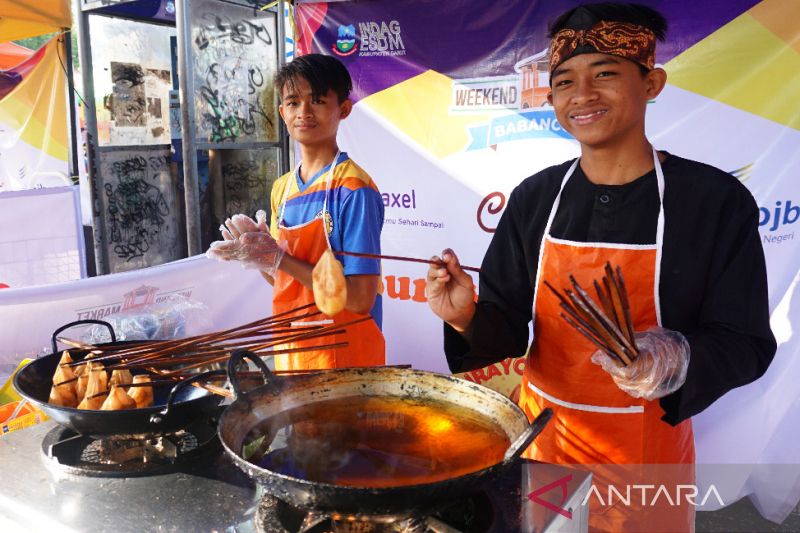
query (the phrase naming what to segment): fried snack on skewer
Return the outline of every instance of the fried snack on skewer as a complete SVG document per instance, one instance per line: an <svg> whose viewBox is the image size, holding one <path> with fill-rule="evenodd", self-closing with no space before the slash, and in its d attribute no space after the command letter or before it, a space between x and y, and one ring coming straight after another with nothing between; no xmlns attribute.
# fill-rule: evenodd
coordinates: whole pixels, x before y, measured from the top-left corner
<svg viewBox="0 0 800 533"><path fill-rule="evenodd" d="M86 366L88 367L88 379L85 396L78 406L78 409L99 410L105 400L106 396L100 394L108 391L108 376L101 363L88 362Z"/></svg>
<svg viewBox="0 0 800 533"><path fill-rule="evenodd" d="M118 369L113 371L111 377L108 383L109 387L112 387L116 385L125 385L129 384L133 382L133 377L130 371L126 369Z"/></svg>
<svg viewBox="0 0 800 533"><path fill-rule="evenodd" d="M74 367L74 376L78 378L75 384L76 395L80 402L86 395L86 390L89 376L88 363L80 365ZM97 354L89 353L84 360L89 360Z"/></svg>
<svg viewBox="0 0 800 533"><path fill-rule="evenodd" d="M128 395L123 388L115 385L113 385L108 395L99 410L114 410L131 409L137 407L135 400Z"/></svg>
<svg viewBox="0 0 800 533"><path fill-rule="evenodd" d="M130 387L128 394L135 402L137 408L142 408L152 406L154 401L153 398L153 391L152 387ZM151 381L150 377L146 375L137 375L133 377L133 384L146 383Z"/></svg>
<svg viewBox="0 0 800 533"><path fill-rule="evenodd" d="M52 404L68 407L76 407L79 402L76 386L77 382L72 367L66 366L62 366L73 362L69 352L65 350L62 355L53 377L53 386L50 393L48 402ZM61 385L55 386L56 383L62 383Z"/></svg>
<svg viewBox="0 0 800 533"><path fill-rule="evenodd" d="M76 394L79 399L83 399L86 394L86 390L88 382L89 375L88 368L88 364L75 367L74 375L77 379L75 386Z"/></svg>
<svg viewBox="0 0 800 533"><path fill-rule="evenodd" d="M315 303L324 314L331 317L339 313L344 309L347 299L347 287L342 265L328 248L323 254L313 269L312 274L312 285Z"/></svg>
<svg viewBox="0 0 800 533"><path fill-rule="evenodd" d="M48 402L50 404L61 406L75 408L78 404L77 396L73 387L70 387L71 384L65 384L51 387Z"/></svg>

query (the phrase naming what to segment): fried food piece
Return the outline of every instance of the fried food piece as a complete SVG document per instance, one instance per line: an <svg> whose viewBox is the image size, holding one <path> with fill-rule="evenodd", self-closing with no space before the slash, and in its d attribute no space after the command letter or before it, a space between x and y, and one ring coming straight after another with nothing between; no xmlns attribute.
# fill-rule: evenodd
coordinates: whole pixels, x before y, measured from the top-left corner
<svg viewBox="0 0 800 533"><path fill-rule="evenodd" d="M75 408L78 404L78 399L74 388L69 386L71 384L65 384L63 385L51 387L48 403L56 405Z"/></svg>
<svg viewBox="0 0 800 533"><path fill-rule="evenodd" d="M111 377L108 384L110 388L117 385L125 385L129 384L133 382L133 377L130 371L126 369L118 369L113 371Z"/></svg>
<svg viewBox="0 0 800 533"><path fill-rule="evenodd" d="M99 410L113 410L132 409L137 407L135 400L125 391L123 387L113 385L108 395Z"/></svg>
<svg viewBox="0 0 800 533"><path fill-rule="evenodd" d="M130 387L128 394L134 400L137 408L140 408L152 406L154 402L153 395L153 387ZM133 377L133 384L146 383L151 381L150 377L146 375L137 375Z"/></svg>
<svg viewBox="0 0 800 533"><path fill-rule="evenodd" d="M78 409L82 409L99 410L106 398L107 394L103 394L108 392L108 376L101 363L90 362L86 365L88 368L88 378L85 396L78 406Z"/></svg>
<svg viewBox="0 0 800 533"><path fill-rule="evenodd" d="M334 256L329 248L323 254L313 269L312 274L312 285L315 303L321 312L330 317L334 316L344 309L347 299L347 287L342 265Z"/></svg>
<svg viewBox="0 0 800 533"><path fill-rule="evenodd" d="M68 351L64 351L54 374L53 379L53 386L50 393L48 402L52 404L68 407L76 407L79 402L79 398L77 394L77 381L72 367L62 366L73 362L73 361Z"/></svg>
<svg viewBox="0 0 800 533"><path fill-rule="evenodd" d="M89 375L88 364L89 363L81 365L75 367L74 374L78 379L75 385L76 395L79 401L85 398ZM85 357L84 361L87 361L95 356L95 354L91 353Z"/></svg>

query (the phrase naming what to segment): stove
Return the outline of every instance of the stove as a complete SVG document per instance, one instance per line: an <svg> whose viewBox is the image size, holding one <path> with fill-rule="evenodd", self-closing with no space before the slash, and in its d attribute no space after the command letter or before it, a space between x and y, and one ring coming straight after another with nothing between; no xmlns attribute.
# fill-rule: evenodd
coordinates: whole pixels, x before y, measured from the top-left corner
<svg viewBox="0 0 800 533"><path fill-rule="evenodd" d="M295 508L264 493L225 456L207 428L189 428L184 432L164 437L102 442L77 436L51 421L0 436L0 472L4 481L0 483L0 531L100 531L129 532L150 531L252 533L314 532L415 533L488 533L518 531L587 531L588 511L581 503L591 485L591 475L575 469L522 460L488 488L461 501L441 506L431 516L389 516L321 514Z"/></svg>
<svg viewBox="0 0 800 533"><path fill-rule="evenodd" d="M473 532L478 533L497 531L516 531L513 514L506 516L499 512L510 507L494 501L487 491L480 491L460 501L446 504L427 515L421 516L412 514L396 515L372 515L368 514L348 515L333 513L309 512L294 507L276 498L267 495L259 501L255 519L256 530L260 533L289 533L299 531L306 533L441 533Z"/></svg>
<svg viewBox="0 0 800 533"><path fill-rule="evenodd" d="M87 437L65 427L57 426L46 434L41 445L46 463L53 472L96 477L136 477L175 472L209 456L219 454L221 446L216 433L216 421L209 419L194 422L182 430L167 434L113 435L100 438Z"/></svg>

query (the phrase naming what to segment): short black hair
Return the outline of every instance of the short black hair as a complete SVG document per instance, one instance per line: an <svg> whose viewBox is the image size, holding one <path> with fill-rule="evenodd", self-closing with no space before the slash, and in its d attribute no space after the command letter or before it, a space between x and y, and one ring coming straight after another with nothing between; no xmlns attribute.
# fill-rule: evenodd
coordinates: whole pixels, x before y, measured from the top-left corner
<svg viewBox="0 0 800 533"><path fill-rule="evenodd" d="M305 79L310 85L313 97L317 98L333 90L336 94L340 104L348 98L352 88L352 80L349 73L343 63L334 57L321 54L309 54L297 57L277 71L274 84L281 98L284 87L288 86L293 87L300 78Z"/></svg>
<svg viewBox="0 0 800 533"><path fill-rule="evenodd" d="M562 14L549 25L548 36L551 40L557 32L565 28L576 29L587 29L602 20L608 21L633 23L650 29L659 41L664 42L668 28L667 19L658 11L650 7L635 3L600 2L591 4L583 4Z"/></svg>

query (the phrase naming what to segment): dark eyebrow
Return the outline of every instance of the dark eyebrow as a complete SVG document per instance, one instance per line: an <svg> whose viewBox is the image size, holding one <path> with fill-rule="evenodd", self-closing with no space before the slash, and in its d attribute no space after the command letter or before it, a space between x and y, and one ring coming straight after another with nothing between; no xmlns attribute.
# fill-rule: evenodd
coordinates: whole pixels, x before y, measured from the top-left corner
<svg viewBox="0 0 800 533"><path fill-rule="evenodd" d="M589 67L593 67L602 66L610 64L618 65L621 62L612 56L608 56L601 59L594 61L589 64ZM551 78L554 78L560 75L568 73L573 70L569 68L557 67L551 75Z"/></svg>

